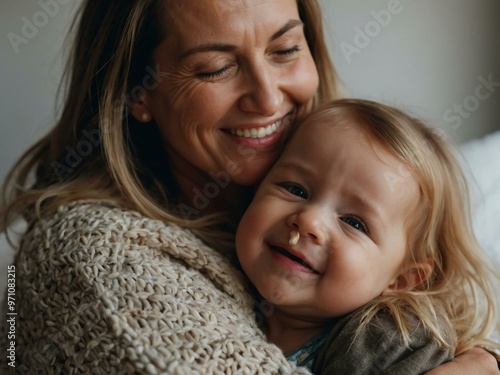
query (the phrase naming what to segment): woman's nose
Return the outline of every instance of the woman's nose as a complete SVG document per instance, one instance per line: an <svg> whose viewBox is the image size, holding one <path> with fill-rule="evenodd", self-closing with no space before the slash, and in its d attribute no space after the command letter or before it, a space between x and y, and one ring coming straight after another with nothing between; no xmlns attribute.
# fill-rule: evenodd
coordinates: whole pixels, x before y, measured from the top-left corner
<svg viewBox="0 0 500 375"><path fill-rule="evenodd" d="M291 230L297 230L300 234L300 238L306 238L318 244L324 244L327 239L326 221L322 213L318 210L308 209L310 210L304 210L293 214L288 217L287 223Z"/></svg>
<svg viewBox="0 0 500 375"><path fill-rule="evenodd" d="M263 63L247 72L247 79L243 80L243 94L239 101L239 106L242 111L257 113L269 117L279 112L283 99L283 94L279 86L277 72L274 72L272 66L267 66Z"/></svg>

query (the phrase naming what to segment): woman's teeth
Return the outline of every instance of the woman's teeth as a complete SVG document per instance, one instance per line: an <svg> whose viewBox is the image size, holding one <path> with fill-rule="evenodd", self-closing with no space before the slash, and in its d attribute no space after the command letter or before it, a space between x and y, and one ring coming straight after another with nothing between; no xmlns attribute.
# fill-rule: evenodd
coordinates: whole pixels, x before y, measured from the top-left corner
<svg viewBox="0 0 500 375"><path fill-rule="evenodd" d="M281 124L281 120L278 121L268 126L264 127L255 128L247 129L229 129L230 134L240 137L249 138L262 138L270 135L274 133L279 128Z"/></svg>

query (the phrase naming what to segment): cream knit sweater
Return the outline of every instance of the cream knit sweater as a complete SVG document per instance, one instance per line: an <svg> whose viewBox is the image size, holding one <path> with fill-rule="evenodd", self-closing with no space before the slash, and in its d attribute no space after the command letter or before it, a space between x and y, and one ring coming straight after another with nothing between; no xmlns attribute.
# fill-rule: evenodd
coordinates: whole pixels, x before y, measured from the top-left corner
<svg viewBox="0 0 500 375"><path fill-rule="evenodd" d="M232 267L227 259L205 245L190 232L173 225L147 218L137 213L97 203L79 203L60 208L52 215L41 220L25 235L16 260L16 307L17 311L16 334L17 367L11 372L30 374L220 374L308 374L305 370L296 368L286 361L280 350L267 342L255 324L252 301L245 292L241 275ZM5 344L5 322L2 322L2 350Z"/></svg>

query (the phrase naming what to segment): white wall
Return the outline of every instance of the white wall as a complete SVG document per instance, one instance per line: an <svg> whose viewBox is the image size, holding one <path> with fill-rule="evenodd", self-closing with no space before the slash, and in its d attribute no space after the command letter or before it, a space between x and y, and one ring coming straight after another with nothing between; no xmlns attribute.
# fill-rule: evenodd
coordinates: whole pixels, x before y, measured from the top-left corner
<svg viewBox="0 0 500 375"><path fill-rule="evenodd" d="M484 100L474 99L479 76L487 79L490 74L495 82L500 82L500 0L322 0L334 61L350 95L382 100L407 108L425 117L446 131L452 139L460 141L481 136L500 128L500 87L492 87L493 92L479 91ZM0 7L0 109L2 117L0 144L0 181L4 179L7 169L26 147L41 136L55 120L54 99L61 70L61 49L66 30L79 0L2 0ZM465 100L469 109L459 127L457 121L447 122L442 118L447 111L453 111L453 104L463 104ZM0 240L0 275L4 275L11 256L5 243ZM27 44L19 44L16 51L9 39L9 32L25 37ZM360 40L356 40L357 28L363 31L367 28L371 35L365 48ZM376 21L373 12L381 16L389 7L392 11L391 18L385 17L386 21ZM24 18L39 25L35 30L23 29ZM359 49L358 53L346 53L347 45ZM388 24L379 27L374 22ZM40 4L52 4L49 8Z"/></svg>
<svg viewBox="0 0 500 375"><path fill-rule="evenodd" d="M14 0L3 0L0 4L0 110L1 116L0 135L0 181L3 181L8 169L27 147L43 135L50 128L55 116L55 97L62 68L61 61L63 40L70 22L70 14L74 12L79 1L73 0L44 0L40 1ZM2 300L4 287L6 283L7 266L11 263L13 254L4 238L0 235L0 300ZM23 18L34 24L33 28L23 25L28 24Z"/></svg>
<svg viewBox="0 0 500 375"><path fill-rule="evenodd" d="M322 0L333 59L350 95L382 100L405 108L435 124L444 130L453 141L464 141L500 129L500 1L492 0ZM476 97L476 88L481 85L481 77L487 80L489 76L498 84L489 91L483 86L478 92L480 98ZM461 111L455 104L465 107Z"/></svg>
<svg viewBox="0 0 500 375"><path fill-rule="evenodd" d="M70 19L70 14L74 9L77 1L59 0L41 0L42 4L51 3L56 4L44 10L37 1L15 0L5 0L0 4L0 110L2 117L0 148L0 176L2 180L10 164L34 141L43 135L53 122L55 115L55 97L62 68L61 59L63 52L62 46ZM35 28L26 27L24 19L34 24ZM57 1L68 4L61 5ZM19 39L13 35L18 35Z"/></svg>

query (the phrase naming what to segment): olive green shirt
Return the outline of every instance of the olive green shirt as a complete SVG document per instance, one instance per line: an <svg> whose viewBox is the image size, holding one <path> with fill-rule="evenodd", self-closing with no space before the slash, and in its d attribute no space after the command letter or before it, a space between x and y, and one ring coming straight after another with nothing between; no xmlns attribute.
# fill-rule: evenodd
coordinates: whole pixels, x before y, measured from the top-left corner
<svg viewBox="0 0 500 375"><path fill-rule="evenodd" d="M394 320L388 311L383 310L378 313L365 329L355 336L355 332L359 326L362 311L358 310L342 319L333 326L315 360L312 369L314 374L343 375L377 374L392 375L403 375L422 374L453 358L455 353L442 349L439 345L424 329L423 325L418 323L416 319L412 322L412 328L409 347L405 347Z"/></svg>

